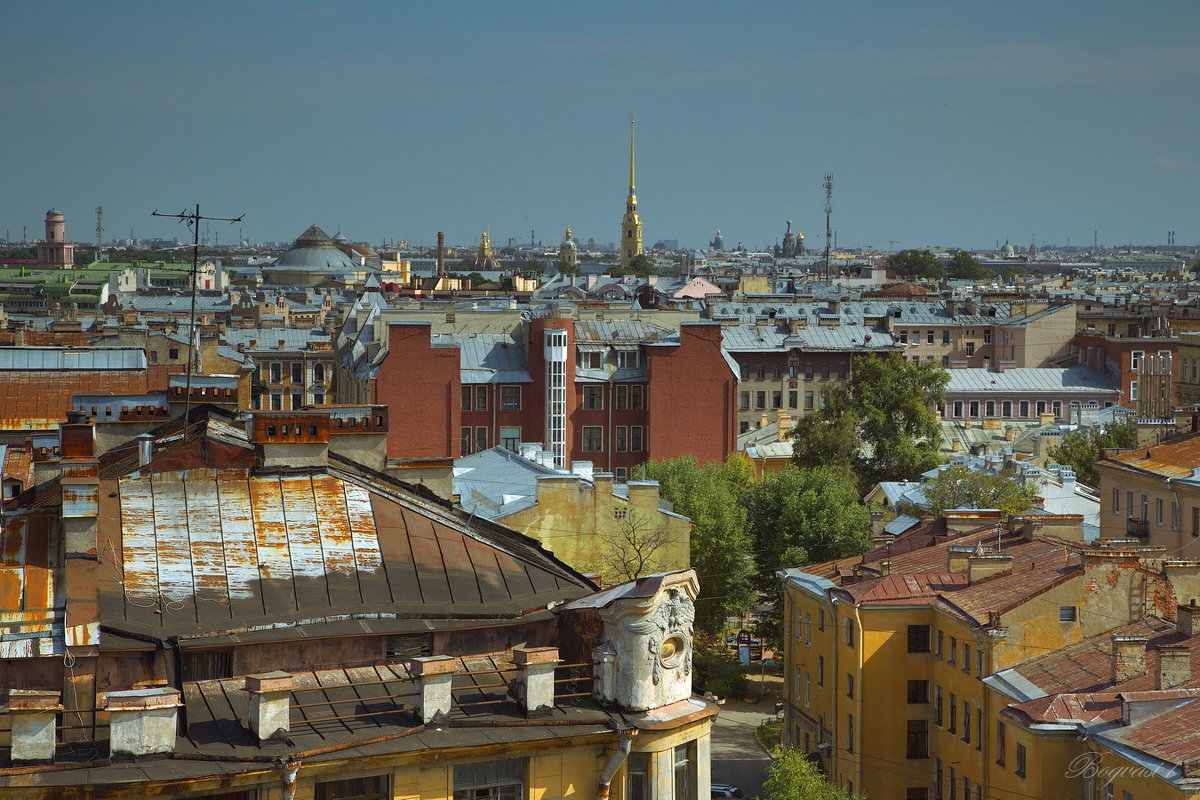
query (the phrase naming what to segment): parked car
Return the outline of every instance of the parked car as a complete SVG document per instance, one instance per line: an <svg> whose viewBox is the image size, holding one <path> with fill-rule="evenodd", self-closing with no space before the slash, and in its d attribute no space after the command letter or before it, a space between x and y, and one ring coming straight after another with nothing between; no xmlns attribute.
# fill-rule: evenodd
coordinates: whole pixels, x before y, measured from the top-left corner
<svg viewBox="0 0 1200 800"><path fill-rule="evenodd" d="M742 791L738 788L729 784L715 783L711 783L711 796L712 800L741 800L745 797Z"/></svg>

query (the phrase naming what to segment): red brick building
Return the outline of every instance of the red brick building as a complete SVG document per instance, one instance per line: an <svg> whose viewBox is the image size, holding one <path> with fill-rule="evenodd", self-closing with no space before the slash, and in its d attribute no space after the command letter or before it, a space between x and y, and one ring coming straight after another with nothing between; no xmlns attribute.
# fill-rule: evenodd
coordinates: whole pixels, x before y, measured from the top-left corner
<svg viewBox="0 0 1200 800"><path fill-rule="evenodd" d="M1073 342L1077 363L1091 368L1106 370L1118 380L1120 391L1120 406L1135 409L1143 398L1147 378L1140 373L1155 371L1170 372L1170 385L1161 389L1167 393L1166 403L1168 407L1174 402L1175 388L1179 378L1179 339L1174 337L1127 337L1107 336L1094 329L1077 332ZM1149 360L1157 357L1157 363Z"/></svg>
<svg viewBox="0 0 1200 800"><path fill-rule="evenodd" d="M370 402L390 407L389 457L403 459L449 459L500 444L516 451L519 442L541 442L562 467L573 461L592 461L597 470L610 471L620 480L630 477L633 469L643 463L693 454L701 463L720 461L735 449L736 366L723 348L718 323L684 323L678 333L643 322L624 320L580 321L551 318L525 321L513 334L433 334L429 323L392 323L387 326L387 354L365 381Z"/></svg>

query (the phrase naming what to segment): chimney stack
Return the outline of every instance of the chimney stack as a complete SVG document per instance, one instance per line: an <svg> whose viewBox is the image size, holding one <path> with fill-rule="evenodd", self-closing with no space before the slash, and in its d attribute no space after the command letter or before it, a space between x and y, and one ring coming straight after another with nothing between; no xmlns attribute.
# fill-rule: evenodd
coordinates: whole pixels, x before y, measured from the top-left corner
<svg viewBox="0 0 1200 800"><path fill-rule="evenodd" d="M439 231L437 235L437 249L436 253L437 261L437 276L442 278L445 274L445 259L446 253L444 232Z"/></svg>
<svg viewBox="0 0 1200 800"><path fill-rule="evenodd" d="M997 574L1012 570L1013 556L1006 553L985 553L983 554L972 554L967 558L968 566L968 581L972 583Z"/></svg>
<svg viewBox="0 0 1200 800"><path fill-rule="evenodd" d="M1191 682L1190 648L1185 645L1162 645L1157 648L1158 652L1158 669L1156 676L1155 688L1159 690L1168 690L1182 687Z"/></svg>
<svg viewBox="0 0 1200 800"><path fill-rule="evenodd" d="M260 742L276 739L286 739L290 729L290 698L293 685L293 676L289 673L282 671L269 672L246 676L245 688L250 697L248 716L248 726Z"/></svg>
<svg viewBox="0 0 1200 800"><path fill-rule="evenodd" d="M557 647L513 647L513 661L520 671L519 693L527 717L536 717L549 715L555 704L554 678L556 665L560 661Z"/></svg>
<svg viewBox="0 0 1200 800"><path fill-rule="evenodd" d="M452 704L451 688L457 664L457 660L450 656L442 656L415 657L412 661L411 671L419 680L420 692L417 710L422 723L441 722L448 719Z"/></svg>
<svg viewBox="0 0 1200 800"><path fill-rule="evenodd" d="M1193 597L1187 605L1180 605L1177 609L1177 616L1176 627L1178 631L1186 636L1194 636L1200 634L1200 606L1197 605L1197 601Z"/></svg>
<svg viewBox="0 0 1200 800"><path fill-rule="evenodd" d="M1142 675L1146 673L1145 657L1147 642L1147 636L1123 636L1115 635L1110 638L1112 642L1111 665L1111 679L1113 683L1121 683Z"/></svg>
<svg viewBox="0 0 1200 800"><path fill-rule="evenodd" d="M176 739L178 710L181 705L179 691L169 687L160 687L107 692L107 709L110 720L110 751L113 756L136 757L169 753L173 752Z"/></svg>
<svg viewBox="0 0 1200 800"><path fill-rule="evenodd" d="M53 691L10 689L8 709L11 727L11 759L15 764L48 763L53 761L55 755L57 714L64 710L60 702L61 692Z"/></svg>

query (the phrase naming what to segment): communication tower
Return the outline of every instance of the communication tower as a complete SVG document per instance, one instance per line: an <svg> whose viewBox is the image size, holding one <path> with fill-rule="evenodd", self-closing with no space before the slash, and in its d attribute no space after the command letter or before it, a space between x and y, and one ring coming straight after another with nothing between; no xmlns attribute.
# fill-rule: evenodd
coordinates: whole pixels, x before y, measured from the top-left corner
<svg viewBox="0 0 1200 800"><path fill-rule="evenodd" d="M103 209L101 205L96 208L96 223L95 227L96 245L96 254L95 259L99 262L101 254L103 238Z"/></svg>
<svg viewBox="0 0 1200 800"><path fill-rule="evenodd" d="M824 209L826 224L826 243L824 257L825 279L829 280L832 238L831 219L831 215L833 208L832 202L833 182L833 177L831 173L826 173L824 177L825 203Z"/></svg>

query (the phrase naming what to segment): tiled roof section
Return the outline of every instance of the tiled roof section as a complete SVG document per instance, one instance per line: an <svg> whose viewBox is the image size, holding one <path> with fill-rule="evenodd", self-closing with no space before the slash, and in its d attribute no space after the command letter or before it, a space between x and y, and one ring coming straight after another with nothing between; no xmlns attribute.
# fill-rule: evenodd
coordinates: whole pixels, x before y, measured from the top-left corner
<svg viewBox="0 0 1200 800"><path fill-rule="evenodd" d="M384 485L332 474L252 474L249 470L194 468L105 481L101 489L100 548L120 555L118 560L103 564L100 584L102 617L110 627L138 634L208 637L223 633L240 636L302 621L313 636L313 626L350 621L365 615L386 620L425 619L433 624L454 619L512 619L544 608L549 601L588 593L587 583L529 540L505 529L468 524L455 515Z"/></svg>
<svg viewBox="0 0 1200 800"><path fill-rule="evenodd" d="M95 395L145 394L151 391L165 389L166 373L158 369L111 371L0 371L0 431L55 430L72 406L72 395L77 393Z"/></svg>
<svg viewBox="0 0 1200 800"><path fill-rule="evenodd" d="M1190 477L1196 469L1200 467L1200 434L1194 434L1173 442L1137 448L1121 454L1113 456L1106 460L1170 478Z"/></svg>
<svg viewBox="0 0 1200 800"><path fill-rule="evenodd" d="M1106 633L1060 649L1024 663L1014 670L1047 694L1079 693L1105 691L1142 691L1154 688L1154 667L1156 657L1152 650L1159 645L1186 644L1192 651L1193 681L1200 679L1200 660L1195 657L1200 651L1200 637L1186 637L1176 631L1175 626L1158 618L1148 617L1133 623L1117 627ZM1113 635L1126 636L1146 636L1148 640L1145 659L1146 673L1116 684L1112 680L1112 639Z"/></svg>
<svg viewBox="0 0 1200 800"><path fill-rule="evenodd" d="M1029 540L1003 526L989 525L950 539L931 535L937 528L922 526L864 555L806 567L804 572L843 582L839 588L858 602L873 603L925 598L980 624L986 624L990 611L1005 612L1018 606L1054 586L1079 574L1081 567L1078 555L1055 542L1041 539ZM977 545L1012 556L1012 569L971 583L962 573L948 573L949 547L970 547ZM880 578L885 560L889 562L888 575Z"/></svg>
<svg viewBox="0 0 1200 800"><path fill-rule="evenodd" d="M1200 700L1193 699L1130 727L1110 732L1109 735L1127 745L1170 763L1178 764L1186 760L1195 759L1200 752Z"/></svg>

